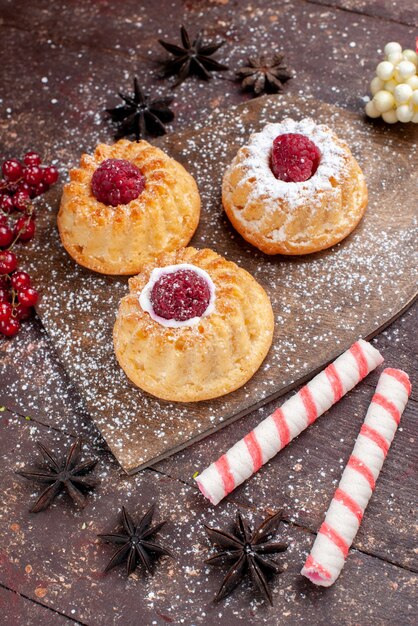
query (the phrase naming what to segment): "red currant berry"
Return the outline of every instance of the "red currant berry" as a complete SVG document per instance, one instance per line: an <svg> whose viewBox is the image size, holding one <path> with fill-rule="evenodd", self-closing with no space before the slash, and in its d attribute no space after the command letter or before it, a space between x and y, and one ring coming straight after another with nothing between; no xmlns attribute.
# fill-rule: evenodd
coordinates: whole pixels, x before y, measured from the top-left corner
<svg viewBox="0 0 418 626"><path fill-rule="evenodd" d="M16 222L14 228L14 234L15 236L19 235L19 241L24 242L28 242L34 237L36 228L33 218L28 221L27 217L20 217Z"/></svg>
<svg viewBox="0 0 418 626"><path fill-rule="evenodd" d="M2 250L4 251L0 251L0 275L8 274L14 271L17 267L17 258L13 252L6 250Z"/></svg>
<svg viewBox="0 0 418 626"><path fill-rule="evenodd" d="M16 208L21 211L25 211L29 203L30 199L29 194L27 191L23 190L18 190L13 196L13 203L15 207Z"/></svg>
<svg viewBox="0 0 418 626"><path fill-rule="evenodd" d="M10 293L8 289L3 287L0 287L0 303L7 302L11 301L10 300Z"/></svg>
<svg viewBox="0 0 418 626"><path fill-rule="evenodd" d="M45 167L43 170L43 181L48 185L53 185L58 179L59 174L57 169L53 166L48 166L50 167Z"/></svg>
<svg viewBox="0 0 418 626"><path fill-rule="evenodd" d="M34 198L35 196L34 186L29 185L28 183L22 180L17 184L17 188L16 191L20 191L22 190L26 192L29 196L30 198Z"/></svg>
<svg viewBox="0 0 418 626"><path fill-rule="evenodd" d="M27 165L34 165L39 166L41 163L41 159L40 155L36 152L32 151L28 151L25 155L23 159L24 164Z"/></svg>
<svg viewBox="0 0 418 626"><path fill-rule="evenodd" d="M39 184L43 180L44 172L39 166L35 165L30 165L23 169L23 174L24 180L28 185L35 186Z"/></svg>
<svg viewBox="0 0 418 626"><path fill-rule="evenodd" d="M9 181L14 182L18 180L22 176L23 170L21 163L16 159L9 159L4 162L2 166L2 171L5 178Z"/></svg>
<svg viewBox="0 0 418 626"><path fill-rule="evenodd" d="M0 322L0 332L4 334L4 335L8 337L12 337L14 336L19 332L20 328L20 324L18 320L14 318L11 318L7 321Z"/></svg>
<svg viewBox="0 0 418 626"><path fill-rule="evenodd" d="M44 193L49 190L49 186L46 182L42 181L35 187L34 188L34 197L36 197L43 194Z"/></svg>
<svg viewBox="0 0 418 626"><path fill-rule="evenodd" d="M34 186L29 185L28 183L23 180L22 180L18 182L16 187L16 191L20 191L22 190L26 192L29 196L30 198L34 198L35 196Z"/></svg>
<svg viewBox="0 0 418 626"><path fill-rule="evenodd" d="M33 308L31 307L25 306L21 304L19 304L15 307L14 314L15 316L19 321L24 320L30 318L33 312Z"/></svg>
<svg viewBox="0 0 418 626"><path fill-rule="evenodd" d="M31 281L30 277L28 273L23 271L16 271L11 277L11 283L12 287L18 290L28 287L30 287Z"/></svg>
<svg viewBox="0 0 418 626"><path fill-rule="evenodd" d="M28 193L29 194L31 187L25 180L21 180L16 184L16 188L15 191L24 191Z"/></svg>
<svg viewBox="0 0 418 626"><path fill-rule="evenodd" d="M30 287L26 287L19 290L17 294L18 295L19 303L25 306L34 306L37 304L39 297L38 292L34 289Z"/></svg>
<svg viewBox="0 0 418 626"><path fill-rule="evenodd" d="M14 209L14 204L11 196L6 195L2 195L0 198L0 208L3 212L7 213L11 213Z"/></svg>
<svg viewBox="0 0 418 626"><path fill-rule="evenodd" d="M8 302L1 302L0 305L0 322L7 321L12 317L12 311L13 313L12 305Z"/></svg>
<svg viewBox="0 0 418 626"><path fill-rule="evenodd" d="M4 248L9 246L12 242L14 237L13 232L7 225L0 225L0 248Z"/></svg>

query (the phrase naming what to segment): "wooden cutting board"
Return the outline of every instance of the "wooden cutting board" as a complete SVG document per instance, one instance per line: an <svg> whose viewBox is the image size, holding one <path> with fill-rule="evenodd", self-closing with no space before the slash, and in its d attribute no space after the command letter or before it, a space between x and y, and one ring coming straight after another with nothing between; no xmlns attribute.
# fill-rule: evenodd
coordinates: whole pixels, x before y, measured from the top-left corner
<svg viewBox="0 0 418 626"><path fill-rule="evenodd" d="M81 391L91 415L124 471L133 473L185 447L306 380L360 337L371 338L409 306L416 296L417 260L417 152L418 128L411 124L392 127L370 122L360 116L317 101L270 95L212 115L206 127L165 137L155 142L183 164L196 177L202 198L201 223L191 243L197 247L210 247L251 272L267 291L271 299L275 315L275 333L273 345L263 365L247 385L233 393L215 400L190 404L168 403L149 396L132 385L117 364L113 351L112 330L119 299L127 292L127 278L101 276L77 266L61 247L55 224L55 216L59 203L59 190L55 194L53 210L40 215L38 244L30 259L34 276L44 294L38 310L68 372ZM223 214L221 203L221 178L226 165L252 132L259 130L269 121L279 121L287 116L298 118L309 116L332 127L351 147L365 173L369 190L369 207L361 224L350 237L330 250L301 258L269 257L251 247L233 229ZM76 165L80 155L74 154L70 166Z"/></svg>

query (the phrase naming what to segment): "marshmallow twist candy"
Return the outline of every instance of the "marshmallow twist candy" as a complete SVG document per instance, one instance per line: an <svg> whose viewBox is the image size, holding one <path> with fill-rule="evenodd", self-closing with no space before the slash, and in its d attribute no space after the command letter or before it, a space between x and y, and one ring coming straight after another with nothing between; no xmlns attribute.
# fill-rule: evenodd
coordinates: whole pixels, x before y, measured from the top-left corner
<svg viewBox="0 0 418 626"><path fill-rule="evenodd" d="M356 535L385 458L396 431L411 390L409 378L403 371L389 368L384 370L379 379L378 384L353 450L322 525L319 530L310 554L301 572L305 576L317 585L328 587L335 582L342 570L350 547Z"/></svg>
<svg viewBox="0 0 418 626"><path fill-rule="evenodd" d="M364 340L359 340L325 369L263 421L258 426L200 474L195 479L203 495L216 505L229 493L248 478L328 409L382 362L383 358L377 350Z"/></svg>

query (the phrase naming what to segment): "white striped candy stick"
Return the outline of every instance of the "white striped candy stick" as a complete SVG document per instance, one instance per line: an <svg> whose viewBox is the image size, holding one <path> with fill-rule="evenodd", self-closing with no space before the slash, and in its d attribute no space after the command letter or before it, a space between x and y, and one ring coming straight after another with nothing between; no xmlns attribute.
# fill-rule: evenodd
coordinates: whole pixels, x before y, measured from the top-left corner
<svg viewBox="0 0 418 626"><path fill-rule="evenodd" d="M319 530L310 554L301 572L315 584L327 587L333 584L341 572L350 547L357 532L385 458L396 431L411 390L408 374L400 370L388 368L382 373L353 450L322 525Z"/></svg>
<svg viewBox="0 0 418 626"><path fill-rule="evenodd" d="M365 341L360 339L330 365L301 389L222 456L199 475L195 479L203 495L216 505L229 493L248 478L328 409L382 362L383 358L375 348Z"/></svg>

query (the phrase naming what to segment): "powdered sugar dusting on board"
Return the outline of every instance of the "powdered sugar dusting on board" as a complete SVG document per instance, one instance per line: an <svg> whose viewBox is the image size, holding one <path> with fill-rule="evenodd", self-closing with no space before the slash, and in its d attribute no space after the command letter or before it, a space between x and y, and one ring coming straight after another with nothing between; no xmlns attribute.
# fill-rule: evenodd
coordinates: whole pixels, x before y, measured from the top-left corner
<svg viewBox="0 0 418 626"><path fill-rule="evenodd" d="M78 386L92 415L120 463L129 470L201 436L282 390L343 350L361 335L366 335L390 318L393 312L405 304L413 290L413 275L410 281L411 293L399 285L399 276L410 271L415 252L416 224L407 187L398 183L413 176L413 164L406 165L389 130L371 127L358 118L312 100L302 101L273 97L243 106L238 116L234 109L215 113L211 127L179 140L178 136L167 137L157 143L185 165L196 178L202 198L202 219L192 244L198 248L210 247L252 273L270 295L275 315L275 336L271 351L260 369L247 385L238 391L213 401L187 405L161 402L134 388L117 364L113 351L112 329L119 300L128 292L126 278L99 276L77 266L62 249L53 223L59 198L41 230L39 242L44 254L33 253L31 271L45 293L38 311L68 371ZM308 113L318 122L326 122L350 147L364 171L369 185L370 201L364 220L354 234L341 244L320 254L293 259L266 256L247 245L229 225L223 213L220 200L221 179L226 166L252 133L260 130L269 122L277 122L289 115L298 120ZM380 201L382 189L386 191L384 204ZM259 107L259 115L250 114L255 106ZM391 167L385 167L385 159L390 159Z"/></svg>

